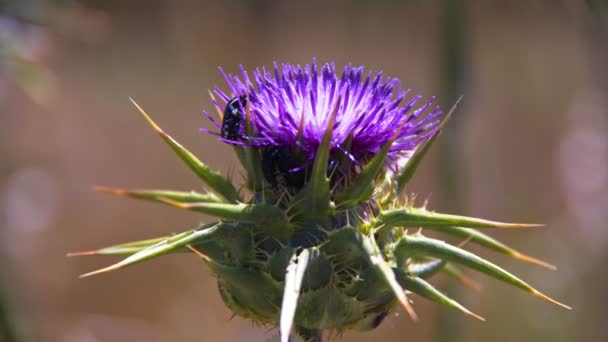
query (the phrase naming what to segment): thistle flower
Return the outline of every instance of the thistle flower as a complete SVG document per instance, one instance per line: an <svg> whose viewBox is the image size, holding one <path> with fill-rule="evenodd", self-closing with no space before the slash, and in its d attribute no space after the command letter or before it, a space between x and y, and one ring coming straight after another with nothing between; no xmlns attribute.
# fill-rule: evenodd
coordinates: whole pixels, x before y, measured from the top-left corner
<svg viewBox="0 0 608 342"><path fill-rule="evenodd" d="M410 90L402 91L400 81L369 72L364 78L363 68L346 66L339 78L333 64L325 64L319 71L314 60L311 65L275 65L272 73L263 68L253 71L253 79L241 66L241 76L227 75L220 69L229 88L228 93L216 87L210 94L220 118L216 121L208 112L203 112L220 131L203 130L232 145L245 171L245 189L240 190L227 178L207 166L166 133L133 101L140 113L173 150L212 191L207 193L160 190L127 190L99 187L102 192L154 201L215 216L219 220L176 235L117 245L74 255L129 255L121 262L83 276L109 271L172 252L194 252L217 276L221 297L230 310L253 321L278 327L282 341L286 341L293 330L307 340L320 341L324 331L351 329L369 330L378 326L398 303L416 320L410 297L415 294L479 319L483 319L432 286L426 279L441 271L468 285L475 286L474 282L461 273L460 266L476 270L564 308L568 307L548 297L504 269L464 249L424 235L427 228L519 259L554 269L552 265L518 252L474 228L525 228L539 225L505 223L470 217L438 213L416 206L413 199L403 195L405 187L420 162L441 131L454 108L444 116L441 110L419 96L410 97Z"/></svg>
<svg viewBox="0 0 608 342"><path fill-rule="evenodd" d="M389 150L388 157L392 160L406 153L413 151L417 144L431 134L432 128L437 126L442 113L437 106L428 116L416 122L430 106L433 99L414 111L413 109L422 96L415 96L401 106L411 90L402 91L399 79L382 79L382 72L375 75L370 71L363 80L363 67L354 68L347 64L339 78L332 63L324 65L319 73L315 61L305 67L283 64L280 72L278 65L274 63L274 76L263 68L253 72L254 85L245 71L241 67L242 79L222 73L233 95L227 95L219 87L214 90L221 100L227 103L234 95L247 96L251 115L251 122L258 138L256 144L277 146L298 147L312 161L327 129L331 128L330 153L345 153L352 159L360 160L376 154L396 135L395 140ZM332 119L336 122L330 127L329 123ZM217 107L224 107L214 101Z"/></svg>

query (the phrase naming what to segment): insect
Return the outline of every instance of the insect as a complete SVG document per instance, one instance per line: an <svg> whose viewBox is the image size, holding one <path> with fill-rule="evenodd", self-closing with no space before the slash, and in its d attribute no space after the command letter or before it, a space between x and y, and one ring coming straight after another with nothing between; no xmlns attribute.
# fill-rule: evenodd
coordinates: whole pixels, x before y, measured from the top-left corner
<svg viewBox="0 0 608 342"><path fill-rule="evenodd" d="M233 141L238 141L247 140L243 132L245 120L244 110L247 102L246 97L242 95L232 98L228 103L224 111L222 124L220 134L222 138Z"/></svg>
<svg viewBox="0 0 608 342"><path fill-rule="evenodd" d="M263 175L268 182L274 187L280 185L297 188L301 188L307 180L307 173L308 167L304 167L306 163L294 156L288 147L282 146L267 146L262 149L262 158L261 162ZM335 178L338 168L338 161L334 159L330 159L327 168L327 174L332 180Z"/></svg>
<svg viewBox="0 0 608 342"><path fill-rule="evenodd" d="M275 188L280 185L298 188L301 188L304 184L306 180L306 169L298 169L302 166L302 162L295 157L288 147L282 146L267 146L262 148L262 158L261 163L263 175L268 182Z"/></svg>
<svg viewBox="0 0 608 342"><path fill-rule="evenodd" d="M304 162L295 157L291 150L285 146L266 145L268 146L260 146L262 154L261 157L261 164L264 177L271 185L274 188L281 186L296 188L300 188L306 183L306 167L302 167ZM228 102L223 114L223 119L220 134L222 138L235 142L255 142L257 139L253 137L249 137L244 134L245 118L243 111L247 103L246 96L241 95L233 98ZM337 161L332 159L329 163L327 171L328 175L332 175L336 169L338 164Z"/></svg>

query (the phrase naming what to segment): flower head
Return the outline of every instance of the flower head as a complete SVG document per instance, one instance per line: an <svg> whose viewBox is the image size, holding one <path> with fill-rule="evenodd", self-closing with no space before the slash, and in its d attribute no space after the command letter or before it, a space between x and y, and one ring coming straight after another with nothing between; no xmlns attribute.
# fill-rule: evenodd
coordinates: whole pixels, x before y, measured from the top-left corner
<svg viewBox="0 0 608 342"><path fill-rule="evenodd" d="M382 72L375 74L370 71L364 77L364 68L347 65L339 76L333 63L327 63L319 69L314 58L312 63L304 66L288 64L278 65L275 61L273 74L264 68L254 70L252 79L241 65L241 76L227 74L220 68L230 91L229 95L218 87L214 91L222 103L214 102L222 111L230 101L238 96L246 96L255 136L248 140L250 144L293 148L297 146L303 153L306 160L313 160L318 147L328 127L331 116L335 114L331 137L330 150L333 156L345 155L355 162L365 161L376 153L397 134L388 154L389 160L395 161L400 157L409 155L419 143L433 134L439 123L442 112L438 107L431 108L434 98L420 104L422 96L409 97L410 89L402 90L400 81L396 78L384 78ZM228 143L244 144L249 143L224 139Z"/></svg>
<svg viewBox="0 0 608 342"><path fill-rule="evenodd" d="M465 284L473 282L460 274L456 264L481 272L564 308L569 307L550 298L499 266L464 249L424 235L429 230L474 243L518 259L551 268L555 267L517 251L472 228L523 228L537 225L506 223L430 211L404 196L406 184L444 125L439 108L431 108L432 99L418 106L419 96L405 100L410 91L402 91L398 79L383 79L382 73L363 75L363 68L347 65L339 78L333 64L326 64L319 71L314 61L303 67L286 64L279 69L275 62L273 75L263 68L253 71L253 82L241 66L241 77L223 74L230 89L228 94L217 88L212 98L223 116L221 124L205 113L220 130L221 139L236 146L235 151L243 168L246 182L243 189L206 165L164 131L137 105L138 110L161 137L211 191L206 193L165 190L131 190L99 188L108 193L155 201L217 217L216 221L179 234L118 245L76 254L83 255L130 255L122 261L84 276L110 271L164 254L176 252L195 252L217 277L222 300L237 315L279 328L281 342L287 342L292 330L308 341L320 341L324 332L348 329L372 330L400 303L413 319L417 317L408 296L415 294L479 319L484 319L442 293L425 280L449 266L449 273ZM397 172L386 172L385 164L399 166ZM419 228L413 234L407 228Z"/></svg>

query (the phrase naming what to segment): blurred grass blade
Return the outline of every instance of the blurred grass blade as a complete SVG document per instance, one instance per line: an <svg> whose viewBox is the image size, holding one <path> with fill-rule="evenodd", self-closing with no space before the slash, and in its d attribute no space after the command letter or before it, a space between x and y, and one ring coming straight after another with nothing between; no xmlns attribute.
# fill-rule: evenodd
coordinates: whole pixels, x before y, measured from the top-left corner
<svg viewBox="0 0 608 342"><path fill-rule="evenodd" d="M281 309L280 324L279 334L281 342L288 342L296 310L301 287L310 256L310 253L308 249L304 249L298 256L294 253L288 266L286 271L284 291Z"/></svg>
<svg viewBox="0 0 608 342"><path fill-rule="evenodd" d="M571 308L543 294L512 274L496 265L469 252L460 248L453 246L442 241L421 236L409 236L401 238L396 244L395 249L395 254L399 261L412 256L429 257L433 257L461 264L470 268L486 274L492 277L519 288L539 298L567 309Z"/></svg>
<svg viewBox="0 0 608 342"><path fill-rule="evenodd" d="M193 241L211 234L214 233L221 224L216 225L205 229L186 232L169 238L152 245L126 258L119 262L108 267L84 274L79 277L82 278L98 274L116 270L134 264L160 256L180 247L184 247Z"/></svg>
<svg viewBox="0 0 608 342"><path fill-rule="evenodd" d="M443 294L426 281L421 278L407 275L405 272L400 269L394 269L397 280L403 287L410 291L435 302L452 308L482 321L486 319L472 312L454 300Z"/></svg>
<svg viewBox="0 0 608 342"><path fill-rule="evenodd" d="M538 224L510 223L500 222L465 216L447 214L432 212L422 208L411 208L402 208L383 211L379 214L374 223L375 227L380 230L389 229L395 227L435 227L458 226L473 228L523 228L540 227L544 225Z"/></svg>
<svg viewBox="0 0 608 342"><path fill-rule="evenodd" d="M160 136L197 176L213 189L217 193L231 203L235 203L239 200L239 196L238 192L232 183L218 172L210 169L207 165L203 163L195 156L181 145L169 135L162 130L138 104L132 99L130 99L134 105L145 119Z"/></svg>
<svg viewBox="0 0 608 342"><path fill-rule="evenodd" d="M519 260L541 266L553 270L557 270L556 266L530 256L523 254L485 234L474 229L462 227L455 227L450 226L441 228L433 227L426 227L438 231L444 234L457 237L470 238L470 241L474 242L489 249L512 257Z"/></svg>
<svg viewBox="0 0 608 342"><path fill-rule="evenodd" d="M159 202L166 204L166 202L162 199L168 199L181 202L191 202L220 203L224 201L219 197L213 193L203 194L193 191L185 192L169 190L149 189L139 189L131 190L99 186L93 188L97 191L114 195Z"/></svg>

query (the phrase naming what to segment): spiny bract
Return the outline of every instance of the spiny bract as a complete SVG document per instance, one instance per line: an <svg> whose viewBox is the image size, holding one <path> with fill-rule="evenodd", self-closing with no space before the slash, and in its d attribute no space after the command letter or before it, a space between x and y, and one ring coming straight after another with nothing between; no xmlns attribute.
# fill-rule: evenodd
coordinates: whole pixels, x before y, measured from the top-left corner
<svg viewBox="0 0 608 342"><path fill-rule="evenodd" d="M203 112L221 132L205 131L219 136L221 141L232 144L245 171L245 190L241 191L226 177L208 167L157 126L143 110L134 103L143 116L180 158L213 191L206 193L159 190L127 190L99 187L100 191L158 202L215 216L219 220L176 235L118 245L78 254L109 255L129 255L126 259L110 267L90 273L85 276L116 269L171 252L195 252L217 276L220 294L226 305L236 314L260 323L279 327L281 340L285 342L293 329L306 340L321 340L323 331L350 329L368 330L376 327L398 303L416 320L408 295L416 294L479 319L483 319L434 288L426 279L441 271L468 285L476 285L461 273L457 265L474 269L560 306L566 306L544 295L502 268L461 248L424 235L424 230L429 229L526 261L554 269L553 266L518 252L473 228L521 228L535 226L530 224L512 224L433 212L417 206L403 194L405 186L423 157L440 132L451 112L446 115L429 101L418 107L419 95L408 99L409 90L402 91L398 79L383 79L382 73L363 75L363 69L346 66L339 78L333 64L326 64L319 71L314 62L303 67L285 64L280 69L275 62L273 73L258 68L253 74L253 82L241 66L241 78L221 72L229 86L229 95L217 87L210 95L221 120Z"/></svg>

